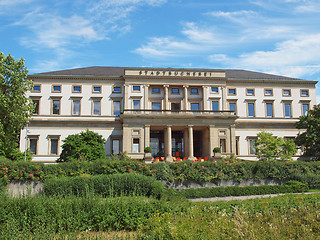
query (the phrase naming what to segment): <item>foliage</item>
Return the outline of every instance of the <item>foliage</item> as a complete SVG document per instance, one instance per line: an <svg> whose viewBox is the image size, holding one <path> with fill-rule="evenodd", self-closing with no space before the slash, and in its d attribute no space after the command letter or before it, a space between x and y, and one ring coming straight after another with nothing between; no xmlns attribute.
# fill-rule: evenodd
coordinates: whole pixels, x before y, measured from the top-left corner
<svg viewBox="0 0 320 240"><path fill-rule="evenodd" d="M150 147L146 147L144 150L145 153L151 153L152 152L152 148Z"/></svg>
<svg viewBox="0 0 320 240"><path fill-rule="evenodd" d="M32 114L34 107L32 101L24 95L26 92L32 89L32 81L27 79L27 75L28 71L24 64L24 59L15 60L9 53L6 57L1 51L0 56L0 154L12 160L18 160L20 157L18 150L19 134L21 129L25 127Z"/></svg>
<svg viewBox="0 0 320 240"><path fill-rule="evenodd" d="M219 147L215 147L213 150L214 153L221 153L221 148Z"/></svg>
<svg viewBox="0 0 320 240"><path fill-rule="evenodd" d="M156 181L153 177L149 177L137 174L123 174L103 175L91 176L84 174L79 177L68 177L48 179L44 183L44 192L45 196L60 195L68 196L67 195L83 196L90 194L98 195L104 197L129 196L145 196L149 197L152 196L156 198L161 198L164 188L163 183Z"/></svg>
<svg viewBox="0 0 320 240"><path fill-rule="evenodd" d="M300 116L299 120L296 124L296 128L303 130L303 132L298 134L297 139L296 137L296 142L298 146L302 146L304 149L304 155L311 157L312 157L312 160L316 161L320 161L320 104L314 106L314 108L309 110L306 116Z"/></svg>
<svg viewBox="0 0 320 240"><path fill-rule="evenodd" d="M218 197L235 196L258 195L268 194L289 193L304 192L308 191L308 186L302 183L295 181L289 181L288 184L282 185L270 185L254 186L240 187L236 186L224 187L203 188L182 190L183 195L188 198L207 198Z"/></svg>
<svg viewBox="0 0 320 240"><path fill-rule="evenodd" d="M274 137L273 138L272 133L264 132L264 131L257 134L257 139L255 143L256 154L258 155L259 160L265 161L276 160L280 159L281 160L291 160L293 155L296 153L296 150L294 141L278 137Z"/></svg>
<svg viewBox="0 0 320 240"><path fill-rule="evenodd" d="M106 157L105 151L104 149L104 145L106 141L102 136L95 132L87 130L78 134L70 135L64 140L63 139L62 151L58 160L58 162L79 161L94 161L98 159L102 159Z"/></svg>

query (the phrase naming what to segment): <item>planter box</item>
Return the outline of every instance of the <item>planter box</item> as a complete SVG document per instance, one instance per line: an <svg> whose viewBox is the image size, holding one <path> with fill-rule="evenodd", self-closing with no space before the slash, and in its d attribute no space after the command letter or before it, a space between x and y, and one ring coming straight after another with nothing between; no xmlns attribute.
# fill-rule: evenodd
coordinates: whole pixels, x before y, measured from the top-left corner
<svg viewBox="0 0 320 240"><path fill-rule="evenodd" d="M26 182L12 182L8 183L7 188L7 189L9 196L13 197L17 197L31 195L42 194L43 190L43 183L41 182L28 181Z"/></svg>

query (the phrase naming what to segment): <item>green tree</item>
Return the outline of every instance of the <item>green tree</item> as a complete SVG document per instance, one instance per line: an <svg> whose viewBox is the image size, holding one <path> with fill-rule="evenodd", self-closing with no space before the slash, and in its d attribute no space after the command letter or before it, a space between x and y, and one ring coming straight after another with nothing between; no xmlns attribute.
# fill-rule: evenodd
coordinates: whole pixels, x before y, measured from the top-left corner
<svg viewBox="0 0 320 240"><path fill-rule="evenodd" d="M58 160L58 162L65 162L77 160L82 161L94 161L100 159L106 158L105 150L104 149L104 145L106 141L102 136L95 132L87 130L78 134L70 135L62 142L64 142L62 146L62 151Z"/></svg>
<svg viewBox="0 0 320 240"><path fill-rule="evenodd" d="M19 145L19 138L20 130L25 127L32 114L34 107L32 101L26 97L25 93L32 89L33 84L32 81L27 79L27 75L28 71L24 63L24 59L15 60L9 53L7 57L2 53L0 53L0 155L1 155L13 160L21 159L21 153L18 149Z"/></svg>
<svg viewBox="0 0 320 240"><path fill-rule="evenodd" d="M272 133L270 133L262 131L262 132L258 133L257 136L257 140L255 143L256 154L258 155L259 160L265 161L276 160L288 160L292 159L292 154L293 156L296 152L295 144L293 140L286 139L272 136Z"/></svg>
<svg viewBox="0 0 320 240"><path fill-rule="evenodd" d="M314 108L309 110L306 116L300 116L299 120L296 124L296 127L301 130L303 130L303 132L298 134L297 138L296 139L296 143L298 146L302 146L304 149L304 155L307 156L311 157L311 160L318 161L320 160L320 104L314 106Z"/></svg>

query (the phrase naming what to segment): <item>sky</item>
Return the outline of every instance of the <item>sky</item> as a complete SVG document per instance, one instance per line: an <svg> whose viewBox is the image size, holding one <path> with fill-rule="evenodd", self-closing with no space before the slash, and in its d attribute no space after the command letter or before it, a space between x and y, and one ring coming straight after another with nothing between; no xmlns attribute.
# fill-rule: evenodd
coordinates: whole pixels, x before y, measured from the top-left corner
<svg viewBox="0 0 320 240"><path fill-rule="evenodd" d="M198 68L223 69L244 69L310 80L320 81L320 0L89 0L0 0L0 52L13 55L16 59L24 58L30 74L81 67L98 66ZM317 99L320 104L320 84L317 84Z"/></svg>

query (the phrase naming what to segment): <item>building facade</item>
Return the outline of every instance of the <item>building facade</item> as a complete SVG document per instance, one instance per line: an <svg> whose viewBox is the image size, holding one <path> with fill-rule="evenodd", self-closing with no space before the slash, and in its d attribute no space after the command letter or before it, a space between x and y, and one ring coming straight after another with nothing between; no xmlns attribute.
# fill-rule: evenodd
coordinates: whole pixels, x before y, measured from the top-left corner
<svg viewBox="0 0 320 240"><path fill-rule="evenodd" d="M272 132L274 136L293 138L299 133L295 126L299 116L303 115L316 104L315 82L243 70L151 68L101 67L89 67L30 75L29 78L34 81L34 88L28 95L36 104L35 112L27 128L21 131L20 147L23 152L28 147L33 153L33 161L54 162L60 155L62 142L68 135L78 133L87 129L97 132L106 139L105 150L107 155L125 152L131 157L141 159L144 155L144 147L151 146L153 157L163 157L168 161L179 158L211 157L215 147L220 147L223 155L235 154L241 159L256 160L254 145L257 133L263 131Z"/></svg>

